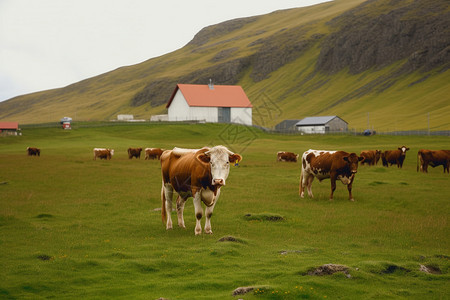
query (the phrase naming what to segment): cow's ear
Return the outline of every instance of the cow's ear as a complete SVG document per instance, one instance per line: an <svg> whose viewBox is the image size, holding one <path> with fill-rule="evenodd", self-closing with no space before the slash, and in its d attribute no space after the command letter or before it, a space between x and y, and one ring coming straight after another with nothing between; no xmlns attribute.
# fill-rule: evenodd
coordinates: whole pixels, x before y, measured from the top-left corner
<svg viewBox="0 0 450 300"><path fill-rule="evenodd" d="M358 161L362 161L366 158L360 156L359 158L358 156Z"/></svg>
<svg viewBox="0 0 450 300"><path fill-rule="evenodd" d="M197 159L201 162L208 163L210 162L210 156L204 153L201 153L197 155Z"/></svg>
<svg viewBox="0 0 450 300"><path fill-rule="evenodd" d="M343 160L348 162L348 156L346 156L342 158L344 159Z"/></svg>
<svg viewBox="0 0 450 300"><path fill-rule="evenodd" d="M231 155L229 155L229 161L233 163L238 162L240 162L242 160L242 156L236 153L235 153Z"/></svg>
<svg viewBox="0 0 450 300"><path fill-rule="evenodd" d="M406 150L410 150L410 148L406 148Z"/></svg>

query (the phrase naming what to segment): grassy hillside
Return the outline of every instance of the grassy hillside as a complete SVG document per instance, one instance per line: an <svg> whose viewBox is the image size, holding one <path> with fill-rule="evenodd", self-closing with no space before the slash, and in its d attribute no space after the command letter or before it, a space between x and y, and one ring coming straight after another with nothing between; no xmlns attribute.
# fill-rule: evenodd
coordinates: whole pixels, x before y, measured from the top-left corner
<svg viewBox="0 0 450 300"><path fill-rule="evenodd" d="M443 137L343 136L292 136L270 135L250 128L212 124L180 125L140 124L107 126L103 124L87 127L83 124L75 124L75 130L67 131L56 128L24 128L22 137L7 137L0 139L0 263L0 299L37 299L41 298L90 299L238 299L230 295L236 288L251 286L256 289L238 298L249 299L446 299L450 294L449 285L449 174L442 174L442 168L431 169L428 174L417 173L415 155L420 148L440 149L448 147L448 139ZM125 151L129 146L196 147L221 143L235 149L244 157L239 167L231 167L229 178L214 211L212 222L213 235L194 236L195 219L192 199L186 203L185 215L186 229L175 228L167 232L161 221L160 204L161 175L159 161L129 160ZM374 148L391 149L403 144L410 147L403 169L360 166L353 188L355 202L348 201L345 186L338 184L334 201L328 201L330 181L313 182L314 199L298 197L299 163L276 163L276 151L283 150L299 153L310 148L355 151ZM329 263L348 266L348 271L324 276L306 275L312 270ZM92 147L113 147L116 151L111 161L92 160ZM41 147L41 157L29 157L24 153L27 146ZM434 269L438 274L428 274L419 270L421 265ZM231 235L235 241L218 241ZM283 221L273 221L274 217L282 217ZM238 139L232 137L238 131Z"/></svg>
<svg viewBox="0 0 450 300"><path fill-rule="evenodd" d="M271 127L285 119L297 119L314 115L338 115L349 123L350 128L365 129L368 125L379 131L418 129L428 129L428 116L431 130L450 130L448 118L450 111L450 75L449 71L450 59L448 54L450 9L444 0L422 1L387 1L337 0L310 7L277 11L266 15L234 20L204 28L184 47L176 51L133 66L124 67L74 84L64 88L25 95L0 103L0 121L18 121L23 124L56 121L65 115L81 121L115 119L119 113L134 114L136 118L149 119L151 115L165 113L165 105L177 83L208 83L211 77L216 84L241 84L254 106L254 124Z"/></svg>

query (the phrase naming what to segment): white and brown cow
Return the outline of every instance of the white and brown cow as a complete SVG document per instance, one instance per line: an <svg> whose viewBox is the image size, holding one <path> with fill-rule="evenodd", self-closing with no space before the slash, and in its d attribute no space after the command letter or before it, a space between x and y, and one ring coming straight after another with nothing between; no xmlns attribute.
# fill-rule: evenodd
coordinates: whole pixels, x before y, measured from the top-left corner
<svg viewBox="0 0 450 300"><path fill-rule="evenodd" d="M195 234L198 235L202 232L200 221L203 215L202 202L206 205L205 213L206 219L204 230L206 234L212 234L210 219L220 194L221 187L225 185L229 172L230 166L230 162L240 161L242 158L239 154L233 153L223 146L216 146L211 148L193 149L183 149L177 148L165 151L161 157L162 177L162 187L161 191L162 207L162 218L166 225L166 229L172 229L172 221L171 216L173 191L178 193L177 202L177 206L178 226L185 228L183 213L186 200L190 197L193 197L196 219Z"/></svg>
<svg viewBox="0 0 450 300"><path fill-rule="evenodd" d="M303 153L302 158L302 164L299 188L299 193L301 198L304 198L304 192L306 188L309 196L313 198L311 187L315 177L321 181L324 179L330 178L331 182L331 189L330 200L333 200L333 194L336 188L336 180L341 180L342 183L347 186L349 193L349 200L354 201L352 194L352 186L358 167L358 162L364 159L358 156L354 153L349 153L342 151L329 151L313 150L311 149Z"/></svg>
<svg viewBox="0 0 450 300"><path fill-rule="evenodd" d="M436 167L442 165L445 172L449 173L450 161L450 150L432 150L422 149L418 151L417 164L417 171L428 172L428 166Z"/></svg>
<svg viewBox="0 0 450 300"><path fill-rule="evenodd" d="M150 159L160 159L160 158L162 154L165 150L164 149L156 148L145 148L145 160Z"/></svg>
<svg viewBox="0 0 450 300"><path fill-rule="evenodd" d="M397 164L397 168L402 168L403 163L406 157L406 151L410 150L411 149L405 146L402 146L395 150L390 150L384 151L381 155L383 166L387 167L390 165Z"/></svg>
<svg viewBox="0 0 450 300"><path fill-rule="evenodd" d="M290 162L297 162L299 155L300 154L296 154L291 152L282 151L278 151L280 152L277 152L277 161Z"/></svg>
<svg viewBox="0 0 450 300"><path fill-rule="evenodd" d="M96 160L98 158L108 160L110 160L113 155L114 155L114 149L98 148L94 148L93 152L94 154L94 160Z"/></svg>

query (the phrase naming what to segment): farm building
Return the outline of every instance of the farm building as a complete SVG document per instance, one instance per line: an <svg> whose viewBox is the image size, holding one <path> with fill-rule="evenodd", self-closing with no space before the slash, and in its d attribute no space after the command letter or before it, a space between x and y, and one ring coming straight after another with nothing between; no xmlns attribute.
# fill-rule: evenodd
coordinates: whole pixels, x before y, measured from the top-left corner
<svg viewBox="0 0 450 300"><path fill-rule="evenodd" d="M297 130L296 125L300 120L298 119L295 119L291 120L285 120L275 125L275 130L278 131L284 132L285 131L292 131Z"/></svg>
<svg viewBox="0 0 450 300"><path fill-rule="evenodd" d="M20 130L18 122L0 122L0 135L19 135L21 134L17 132Z"/></svg>
<svg viewBox="0 0 450 300"><path fill-rule="evenodd" d="M195 121L217 123L234 123L248 125L252 125L252 105L241 86L236 86L214 85L178 84L166 106L168 109L168 121Z"/></svg>
<svg viewBox="0 0 450 300"><path fill-rule="evenodd" d="M336 132L346 132L348 129L348 123L342 119L337 116L319 116L317 117L307 117L303 119L296 123L297 130L309 134L322 134Z"/></svg>

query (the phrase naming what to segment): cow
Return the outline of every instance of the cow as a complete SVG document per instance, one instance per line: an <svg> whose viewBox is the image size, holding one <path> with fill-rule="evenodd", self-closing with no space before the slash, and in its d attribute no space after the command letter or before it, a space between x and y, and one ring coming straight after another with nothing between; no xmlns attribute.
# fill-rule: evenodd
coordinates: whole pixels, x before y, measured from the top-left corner
<svg viewBox="0 0 450 300"><path fill-rule="evenodd" d="M157 159L159 160L162 154L165 150L164 149L156 148L146 148L145 151L145 160L150 159Z"/></svg>
<svg viewBox="0 0 450 300"><path fill-rule="evenodd" d="M450 150L430 150L422 149L418 151L417 164L417 171L428 172L428 166L436 167L442 164L443 168L443 171L449 173L450 161Z"/></svg>
<svg viewBox="0 0 450 300"><path fill-rule="evenodd" d="M35 147L27 147L27 152L28 156L40 156L40 149Z"/></svg>
<svg viewBox="0 0 450 300"><path fill-rule="evenodd" d="M291 152L280 151L278 152L277 153L277 161L292 162L297 162L299 155Z"/></svg>
<svg viewBox="0 0 450 300"><path fill-rule="evenodd" d="M406 156L406 151L410 150L411 149L405 146L401 146L403 147L398 147L398 149L396 150L390 150L384 151L381 155L383 166L388 167L388 165L398 164L397 165L398 168L402 168L402 166Z"/></svg>
<svg viewBox="0 0 450 300"><path fill-rule="evenodd" d="M161 197L162 201L162 219L165 224L167 230L172 229L172 221L171 216L173 191L177 192L178 196L176 201L178 221L180 227L185 228L183 213L186 200L190 197L193 197L196 218L195 235L200 235L202 231L200 222L203 215L202 202L206 205L205 213L206 219L204 230L205 234L212 234L210 218L211 219L214 207L220 195L221 187L225 186L230 167L230 162L238 162L242 160L242 156L229 150L223 146L215 146L211 148L205 147L201 149L186 149L176 148L164 152L161 157L162 181Z"/></svg>
<svg viewBox="0 0 450 300"><path fill-rule="evenodd" d="M94 148L93 153L94 151L94 160L96 160L98 158L107 160L108 159L109 161L114 154L114 149L98 148Z"/></svg>
<svg viewBox="0 0 450 300"><path fill-rule="evenodd" d="M350 201L354 201L352 193L352 186L358 167L358 162L363 160L363 158L354 153L349 153L342 151L329 151L313 150L311 149L303 153L302 158L302 163L299 190L299 194L301 198L304 198L304 191L307 189L309 197L313 198L311 187L315 176L320 182L324 179L330 178L331 182L331 189L330 200L333 200L333 194L336 188L336 180L341 180L342 183L347 186Z"/></svg>
<svg viewBox="0 0 450 300"><path fill-rule="evenodd" d="M128 148L128 151L127 149L129 159L133 159L131 158L135 157L140 159L142 148Z"/></svg>
<svg viewBox="0 0 450 300"><path fill-rule="evenodd" d="M366 150L360 152L360 157L361 157L365 158L361 161L361 165L365 164L372 165L376 165L378 162L381 156L381 150Z"/></svg>

